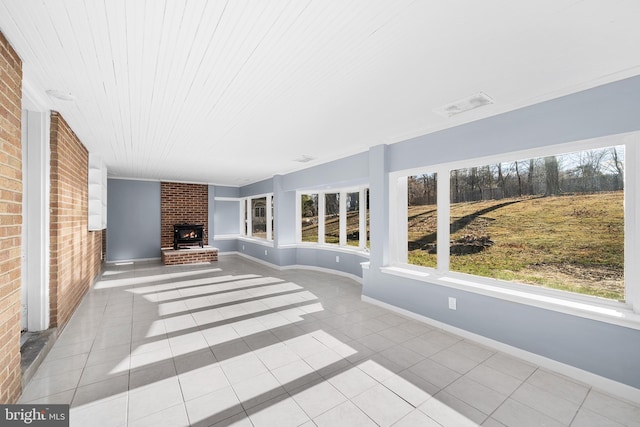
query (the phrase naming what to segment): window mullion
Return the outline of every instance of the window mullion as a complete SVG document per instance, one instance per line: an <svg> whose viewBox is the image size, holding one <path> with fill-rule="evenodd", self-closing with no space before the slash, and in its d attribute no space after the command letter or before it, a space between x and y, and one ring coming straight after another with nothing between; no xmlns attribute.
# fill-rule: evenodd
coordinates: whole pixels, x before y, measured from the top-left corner
<svg viewBox="0 0 640 427"><path fill-rule="evenodd" d="M323 193L318 193L318 244L325 244L325 210L326 206L325 199L326 195Z"/></svg>
<svg viewBox="0 0 640 427"><path fill-rule="evenodd" d="M342 190L339 194L339 245L344 247L347 243L346 239L347 229L347 219L346 192Z"/></svg>
<svg viewBox="0 0 640 427"><path fill-rule="evenodd" d="M295 206L296 210L295 215L296 220L295 224L296 242L300 243L302 240L302 194L296 193L296 202Z"/></svg>
<svg viewBox="0 0 640 427"><path fill-rule="evenodd" d="M361 188L359 192L359 200L358 204L359 208L359 248L362 249L366 247L366 188Z"/></svg>
<svg viewBox="0 0 640 427"><path fill-rule="evenodd" d="M640 255L640 239L632 238L640 233L637 221L638 215L640 211L640 204L637 194L640 187L640 172L637 167L640 163L640 151L637 147L640 142L636 136L635 140L625 145L625 153L626 159L625 166L624 190L625 210L625 261L624 266L625 288L625 299L635 313L640 313L640 283L636 279L640 274L640 267L637 262L633 262L628 260L637 260Z"/></svg>
<svg viewBox="0 0 640 427"><path fill-rule="evenodd" d="M390 200L397 200L397 205L390 210L389 227L390 231L389 240L389 259L391 263L399 262L404 263L408 262L408 197L407 190L408 192L407 176L396 179L395 186L390 187Z"/></svg>
<svg viewBox="0 0 640 427"><path fill-rule="evenodd" d="M450 186L449 171L444 168L437 171L437 269L441 272L447 272L449 271L450 219Z"/></svg>
<svg viewBox="0 0 640 427"><path fill-rule="evenodd" d="M272 237L272 214L271 207L272 199L272 195L267 195L266 198L265 212L266 222L266 239L271 241Z"/></svg>
<svg viewBox="0 0 640 427"><path fill-rule="evenodd" d="M252 236L252 218L254 213L253 210L252 201L250 198L245 201L247 213L246 217L247 219L247 236L250 237Z"/></svg>
<svg viewBox="0 0 640 427"><path fill-rule="evenodd" d="M246 202L244 199L240 199L239 204L240 207L239 212L239 219L238 217L240 228L239 227L241 236L242 235L246 235L246 219L245 221L246 215L245 211L246 209Z"/></svg>

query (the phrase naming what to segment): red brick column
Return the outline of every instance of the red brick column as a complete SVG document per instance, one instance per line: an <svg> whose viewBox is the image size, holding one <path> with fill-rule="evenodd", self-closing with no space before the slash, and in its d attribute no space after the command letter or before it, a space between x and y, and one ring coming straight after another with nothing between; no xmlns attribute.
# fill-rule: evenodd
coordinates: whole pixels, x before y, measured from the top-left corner
<svg viewBox="0 0 640 427"><path fill-rule="evenodd" d="M204 244L208 244L208 186L200 184L192 184L169 182L161 182L161 247L173 247L173 225L181 223L200 224L204 224L205 229L204 238Z"/></svg>
<svg viewBox="0 0 640 427"><path fill-rule="evenodd" d="M0 403L15 403L21 394L20 342L21 288L22 179L21 117L22 79L22 65L20 59L2 33L0 33L0 273Z"/></svg>
<svg viewBox="0 0 640 427"><path fill-rule="evenodd" d="M51 248L50 263L50 304L51 326L63 327L69 319L101 269L102 231L88 232L88 151L70 127L58 113L52 111L51 120L50 140L51 150L51 193L50 244Z"/></svg>

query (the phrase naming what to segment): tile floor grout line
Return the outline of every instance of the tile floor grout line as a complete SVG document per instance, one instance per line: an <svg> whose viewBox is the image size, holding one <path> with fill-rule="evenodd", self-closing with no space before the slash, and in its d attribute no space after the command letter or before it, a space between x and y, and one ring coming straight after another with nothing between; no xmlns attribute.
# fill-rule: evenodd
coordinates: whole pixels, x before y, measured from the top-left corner
<svg viewBox="0 0 640 427"><path fill-rule="evenodd" d="M493 416L516 392L522 385L526 383L526 381L538 370L537 366L526 378L522 380L518 379L520 383L501 403L488 415L487 419L484 420L483 423L487 420L493 417ZM532 409L538 411L534 408L530 408Z"/></svg>
<svg viewBox="0 0 640 427"><path fill-rule="evenodd" d="M96 341L97 337L97 331L95 336L94 334L91 346L90 345L89 351L80 375L76 384L69 406L69 410L71 411L71 408L76 398L77 393L79 386L80 388L80 383L84 374L88 361ZM87 293L83 297L82 301L86 300L85 299L93 289L97 281L89 289ZM108 302L108 297L101 315L101 321L104 317L105 313ZM74 318L73 314L70 320L69 318L69 322L65 325L65 329ZM76 311L74 315L78 312Z"/></svg>
<svg viewBox="0 0 640 427"><path fill-rule="evenodd" d="M132 315L130 325L129 353L127 357L128 361L128 376L126 397L125 412L125 426L128 426L129 422L130 402L131 378L131 355L133 351L133 326L134 324L133 317L135 305L135 294L131 299L131 309ZM135 286L131 286L131 289L135 288ZM135 266L134 271L135 273Z"/></svg>
<svg viewBox="0 0 640 427"><path fill-rule="evenodd" d="M587 392L581 402L571 420L568 425L571 426L575 420L581 409L582 409L585 402L592 390L592 387L589 386ZM606 417L604 417L608 419L610 418Z"/></svg>
<svg viewBox="0 0 640 427"><path fill-rule="evenodd" d="M453 370L456 374L456 379L450 382L443 387L434 387L439 392L443 391L450 385L462 378L467 378L468 380L488 388L506 397L491 413L487 415L483 422L494 416L505 404L509 399L513 399L513 396L526 384L544 392L547 390L543 387L546 382L540 383L540 381L545 379L542 377L536 377L534 383L529 382L538 373L543 373L553 375L557 374L552 371L547 371L538 366L529 364L525 362L524 363L531 367L531 372L525 375L520 374L525 373L530 369L519 368L515 365L500 363L500 359L495 359L491 362L489 360L500 355L504 356L508 356L501 352L488 349L490 354L484 358L484 353L475 351L473 347L462 346L454 350L453 347L462 342L467 342L472 345L477 345L473 341L467 340L461 338L454 342L441 348L440 344L436 344L438 349L435 353L427 355L420 351L416 351L404 346L408 341L416 339L423 339L427 343L431 342L426 338L429 334L436 333L447 333L436 328L422 329L424 328L411 328L412 331L420 331L421 332L413 336L413 332L409 335L403 334L404 338L399 342L393 340L392 346L384 347L388 340L387 336L393 332L380 333L394 328L398 328L402 329L403 325L407 325L413 321L402 316L399 317L388 311L376 311L372 316L367 316L367 320L357 322L350 320L358 317L352 313L362 312L369 314L369 307L356 301L358 296L355 292L342 292L339 288L342 283L334 284L327 283L327 292L323 288L324 282L320 281L325 276L317 277L314 276L313 280L304 279L303 287L309 292L316 294L317 299L314 301L319 301L324 305L325 315L314 315L321 312L315 312L311 309L307 310L304 314L299 314L302 320L300 322L291 317L291 320L285 317L286 323L282 325L269 327L272 322L280 324L277 319L271 319L263 322L260 317L255 318L251 317L243 318L238 321L253 319L257 319L260 324L256 326L260 331L253 333L254 326L245 322L239 329L232 326L237 319L230 322L225 322L225 325L230 325L238 336L237 340L245 344L249 349L245 351L238 352L229 348L229 350L225 349L223 351L227 354L230 350L232 354L224 360L232 360L234 357L250 353L255 355L266 370L265 373L269 373L276 379L277 383L283 389L281 394L263 402L255 404L259 399L251 401L248 398L247 403L252 407L246 410L238 394L238 391L244 392L245 388L242 389L237 391L233 384L229 381L229 377L226 371L221 368L222 375L229 384L230 390L232 390L239 407L239 412L223 419L215 421L215 423L224 423L225 420L229 420L235 417L237 421L245 417L247 424L255 424L249 416L249 412L257 413L251 410L270 401L277 402L286 399L291 399L298 411L301 411L300 415L305 414L306 417L312 421L308 424L314 424L314 418L311 418L307 412L294 398L298 393L308 389L318 384L327 383L336 390L342 398L347 399L336 405L314 416L317 418L325 414L334 410L339 406L349 402L349 405L341 409L353 412L354 416L358 416L352 406L360 413L364 414L367 420L374 422L371 414L376 414L375 410L368 413L364 410L354 403L353 399L370 389L363 390L354 396L349 397L336 386L332 383L331 379L334 378L344 372L348 372L357 368L359 373L364 373L375 385L372 387L384 386L377 391L382 392L384 389L383 395L390 391L395 396L392 400L402 407L411 408L411 412L402 416L400 419L394 422L399 422L414 411L422 404L415 406L408 401L410 400L416 402L423 397L420 395L414 399L411 394L407 394L396 388L397 392L390 388L393 384L381 381L373 377L370 373L366 372L360 367L363 362L368 361L378 361L384 370L386 365L387 370L391 369L392 373L392 378L396 377L403 380L402 372L409 370L421 363L428 360L435 367L440 366L447 369L452 369L432 358L449 351L453 352L457 355L467 358L472 361L474 366L470 369L465 368L472 364L460 359L462 361L453 365L445 360L441 360L451 366L456 366ZM327 368L325 364L327 360L334 360L335 355L328 353L319 357L312 361L313 365L318 367L314 368L304 359L313 356L309 354L303 358L298 352L295 352L297 357L296 361L302 361L311 370L308 375L314 374L318 377L301 385L296 385L297 389L289 389L284 387L282 382L274 374L274 370L282 368L287 366L287 364L277 367L273 370L269 368L256 352L262 349L267 348L271 345L276 344L282 344L286 345L286 341L299 337L303 337L307 336L313 340L306 343L314 342L313 347L317 344L322 345L322 353L326 350L331 350L339 356L339 360L336 361ZM88 367L89 358L96 348L98 337L97 333L101 330L103 321L111 325L111 321L105 320L108 314L117 314L118 310L127 308L117 304L131 304L132 316L128 327L131 334L128 341L129 355L129 364L128 375L126 400L124 400L125 411L124 417L125 425L130 424L129 413L132 403L130 398L131 384L131 374L132 370L131 355L134 349L134 331L133 312L136 307L136 302L139 295L128 296L132 299L121 298L123 293L127 293L137 287L134 283L126 286L112 289L108 291L92 293L93 289L91 289L87 296L96 296L96 298L91 300L98 303L97 308L102 310L101 321L96 324L95 331L96 333L90 332L89 336L91 341L86 360L85 359L80 374L80 378L75 386L71 397L72 401L77 398L80 382ZM180 378L178 371L178 366L181 366L179 358L174 352L174 348L169 341L169 335L175 337L179 337L187 332L179 330L172 334L167 333L166 328L163 335L165 341L166 339L169 344L169 351L171 352L172 366L178 381L180 400L180 405L176 403L175 406L180 406L185 415L181 415L183 420L186 415L186 420L190 423L197 421L193 419L195 413L187 411L185 397L185 392L184 385ZM314 333L317 331L322 331L329 335L335 335L334 341L343 344L350 345L356 350L356 354L361 351L364 358L359 358L355 360L347 356L342 356L342 354L348 354L343 351L336 350L336 346L332 346L334 342L333 340L326 341L326 345L322 340L324 336ZM587 419L590 415L585 404L595 390L586 384L587 390L581 401L577 406L577 410L573 414L568 425L575 422L578 416L584 411L581 419ZM504 376L504 383L492 380L486 375L491 375L491 371L479 372L477 376L469 376L469 373L481 366L495 370ZM428 400L432 399L436 399L435 394L427 393L426 390L431 390L425 384L430 382L419 374L416 379L420 378L420 382L412 381L412 377L408 377L403 381L408 381L410 385L413 383L415 387L421 388L424 392L428 394ZM137 269L134 265L134 271L138 271L141 278L149 276L157 276L162 278L161 272L166 271L161 268L143 269ZM414 358L407 352L406 357L401 354L394 358L389 358L385 356L393 356L393 352L389 352L394 349L403 349L403 351L412 352L421 357L420 361L413 362ZM539 399L534 399L523 403L519 400L515 401L527 408L537 413L546 414L530 405L535 404L540 408ZM213 358L214 362L206 362L201 366L209 366L213 365L220 366L217 356L213 353L213 348L220 344L216 344L212 347L209 343L209 341L205 339L207 345L206 349L213 354ZM169 292L180 292L178 285L183 283L184 278L176 273L173 288ZM100 338L102 343L107 344L112 340L117 342L118 334L113 334L109 333ZM195 320L193 309L188 309L187 311L192 322L196 323L198 335L202 335L203 331L202 327ZM115 323L111 326L118 327L113 331L121 330L124 332L127 328L126 322L120 322L121 319L116 319ZM250 267L246 267L244 263L236 263L234 261L232 274L236 274L236 270L242 269L251 271ZM360 340L371 336L369 342L375 347L380 347L380 352L368 347L360 342ZM218 413L218 416L227 414L221 408L208 413L204 416L210 416L209 420L215 420L214 413ZM191 347L188 342L185 348L180 347L179 353L190 354L196 352L196 350L189 350ZM384 321L380 320L381 323L375 322L376 327L368 328L366 321L369 320L380 319L384 317ZM561 414L568 412L564 410L574 407L577 403L570 400L571 405L566 405L562 406L562 412L557 412ZM184 296L184 299L190 300L198 298L198 293ZM154 298L153 305L157 311L162 302ZM281 309L277 307L269 309L268 313L273 314L278 313ZM518 385L507 394L503 395L501 391L493 389L495 388L507 391L516 384ZM287 382L287 384L296 384L298 376ZM272 388L267 387L268 391L261 394L262 399L267 395ZM438 335L434 334L432 338L437 341L431 341L432 344L438 342ZM265 410L269 411L269 405L260 408L259 412ZM420 412L431 419L431 415L427 412L422 410ZM156 414L161 411L157 411L152 414L147 414L140 418L141 420L148 416ZM456 411L456 403L453 401L453 405L449 406L452 410ZM287 276L292 281L298 283L303 283L292 277ZM287 403L286 406L295 412L294 406ZM477 410L474 405L468 405L465 401L458 399L463 403ZM222 343L227 342L227 338L221 335ZM282 333L275 333L274 331L278 330L283 327ZM268 333L274 336L262 336L261 333ZM174 277L174 273L169 273L166 277ZM151 282L143 284L145 286L153 286ZM84 328L77 329L73 328L74 333ZM70 337L74 339L81 336L74 335ZM375 329L380 326L384 326L384 329ZM450 334L453 338L460 338L455 335ZM260 390L247 389L252 391L252 393ZM481 381L484 377L488 380L485 382ZM625 420L630 415L624 414ZM522 359L514 358L515 361L520 361ZM558 374L557 376L561 379L564 377ZM592 419L596 419L595 415L591 415ZM199 303L194 302L193 308ZM143 270L149 270L149 272L143 273ZM155 318L160 318L158 312ZM572 378L566 378L574 383ZM549 418L558 421L553 416ZM106 352L110 347L107 346L105 349ZM154 295L158 292L156 287ZM205 323L202 325L210 325L210 323ZM200 366L200 361L195 365ZM334 416L340 411L336 411L333 416ZM76 320L82 320L79 316ZM424 371L424 375L430 372ZM384 378L379 375L376 376L379 378ZM568 391L574 390L569 387ZM396 401L396 397L401 398ZM405 402L400 405L400 401ZM261 420L266 419L261 416ZM73 324L68 323L69 327ZM231 341L236 342L235 338ZM247 382L250 386L251 381ZM193 270L195 273L199 270ZM342 366L337 369L336 366ZM108 390L105 390L100 393L103 393ZM631 415L636 412L630 412ZM513 413L509 416L515 416ZM122 325L124 328L119 329ZM178 401L177 395L175 400ZM344 301L340 300L344 297ZM325 320L329 320L328 324ZM400 369L396 372L396 368ZM361 403L365 400L361 399ZM636 404L633 408L637 408ZM135 422L139 422L136 418ZM146 322L143 322L142 327ZM408 339L403 339L410 336ZM215 338L216 342L219 339ZM299 348L304 350L304 347ZM429 378L432 376L429 373ZM575 394L572 391L571 395ZM255 270L260 272L262 270ZM255 313L248 313L252 315ZM117 351L119 355L120 350ZM390 363L389 366L385 364ZM519 377L515 376L517 373ZM606 396L610 395L604 393ZM112 303L110 307L110 301ZM90 305L93 307L93 303ZM85 307L89 305L85 304ZM357 337L356 339L351 337ZM127 350L125 348L121 350ZM190 367L190 365L184 367ZM460 372L464 370L464 373ZM375 373L373 370L371 373ZM109 384L103 384L106 386ZM392 395L388 395L390 398ZM617 401L621 401L619 398ZM404 406L406 404L410 406ZM71 330L66 331L72 332ZM387 341L381 340L386 339ZM461 411L458 416L462 413ZM330 290L335 288L335 290ZM329 390L325 388L324 390ZM310 407L312 411L314 410Z"/></svg>

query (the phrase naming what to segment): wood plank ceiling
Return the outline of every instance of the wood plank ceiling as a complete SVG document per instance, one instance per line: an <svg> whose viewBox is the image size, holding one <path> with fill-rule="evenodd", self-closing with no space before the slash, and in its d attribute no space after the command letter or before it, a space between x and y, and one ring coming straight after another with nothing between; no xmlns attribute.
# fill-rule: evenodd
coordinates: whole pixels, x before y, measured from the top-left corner
<svg viewBox="0 0 640 427"><path fill-rule="evenodd" d="M242 185L366 150L373 145L398 141L640 73L640 24L640 1L556 0L526 1L492 0L320 0L0 0L0 28L24 61L25 87L49 108L60 111L90 151L103 154L110 176ZM482 91L488 94L496 103L449 118L434 113L435 108ZM75 101L64 101L45 95L46 89L72 93ZM307 163L295 162L304 155L314 159Z"/></svg>

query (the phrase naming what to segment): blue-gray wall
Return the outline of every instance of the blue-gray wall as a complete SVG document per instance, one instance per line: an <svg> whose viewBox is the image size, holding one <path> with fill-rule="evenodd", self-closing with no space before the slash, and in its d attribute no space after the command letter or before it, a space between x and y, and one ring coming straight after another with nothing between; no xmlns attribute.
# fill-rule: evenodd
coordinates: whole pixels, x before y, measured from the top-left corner
<svg viewBox="0 0 640 427"><path fill-rule="evenodd" d="M209 244L214 247L218 248L221 252L237 252L237 243L235 238L231 239L223 238L215 238L221 236L238 235L240 231L239 216L240 218L240 205L238 200L224 200L227 199L238 199L241 191L238 187L219 186L209 185L208 191L209 197L208 216L209 214Z"/></svg>
<svg viewBox="0 0 640 427"><path fill-rule="evenodd" d="M272 247L246 239L240 239L237 244L237 251L242 254L282 267L291 266L304 266L315 267L338 272L348 274L354 277L362 277L362 270L361 263L370 261L367 256L353 252L347 252L333 249L329 247L320 248L310 247L290 247L280 248Z"/></svg>
<svg viewBox="0 0 640 427"><path fill-rule="evenodd" d="M112 179L108 179L107 189L108 197L107 216L108 220L107 235L107 261L114 261L155 258L160 258L161 232L160 201L160 182Z"/></svg>
<svg viewBox="0 0 640 427"><path fill-rule="evenodd" d="M370 151L371 232L371 262L364 278L363 294L367 296L412 312L619 382L640 388L640 331L628 328L433 284L384 274L379 269L388 263L389 253L389 205L389 173L434 164L599 137L640 130L640 77L635 77L518 110L391 145L373 147ZM448 310L448 296L457 298L457 311ZM639 278L626 278L628 282Z"/></svg>
<svg viewBox="0 0 640 427"><path fill-rule="evenodd" d="M210 186L210 208L209 227L216 234L233 234L234 203L218 203L214 197L238 198L273 192L275 205L275 234L273 243L262 244L242 238L216 241L215 245L223 251L237 251L279 266L304 265L321 267L361 276L360 263L369 259L370 266L363 278L363 294L381 301L500 342L636 387L640 389L640 331L430 283L384 274L379 269L389 261L389 207L394 201L389 199L389 173L429 165L640 130L640 77L635 77L395 144L375 146L366 152L238 188ZM295 222L296 190L336 188L362 184L370 185L371 256L349 253L329 248L295 246ZM107 242L108 260L160 256L160 184L109 179L109 222ZM138 231L136 220L149 232L131 248L125 238L134 228ZM458 310L447 310L448 296L457 297ZM639 278L625 278L634 282Z"/></svg>
<svg viewBox="0 0 640 427"><path fill-rule="evenodd" d="M368 152L361 153L291 173L283 176L281 185L282 191L295 191L301 189L325 189L329 186L335 188L360 185L367 185L369 178Z"/></svg>
<svg viewBox="0 0 640 427"><path fill-rule="evenodd" d="M240 204L236 201L217 200L214 202L215 208L213 211L213 230L216 235L221 235L238 234L240 231L239 221L240 215Z"/></svg>
<svg viewBox="0 0 640 427"><path fill-rule="evenodd" d="M640 126L640 77L634 77L573 94L503 114L415 138L389 146L388 168L390 172L429 165L474 158L550 145L582 140L638 130Z"/></svg>
<svg viewBox="0 0 640 427"><path fill-rule="evenodd" d="M240 197L245 197L249 196L269 193L273 192L273 186L272 179L268 179L262 181L250 184L246 186L240 188Z"/></svg>

